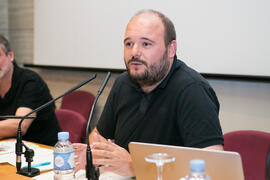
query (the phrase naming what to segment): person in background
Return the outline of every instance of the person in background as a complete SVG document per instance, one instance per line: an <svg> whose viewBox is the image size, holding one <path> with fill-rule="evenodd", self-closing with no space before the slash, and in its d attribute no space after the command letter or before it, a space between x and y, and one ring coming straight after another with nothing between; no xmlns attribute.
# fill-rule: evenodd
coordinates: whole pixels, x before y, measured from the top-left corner
<svg viewBox="0 0 270 180"><path fill-rule="evenodd" d="M46 84L38 74L30 70L21 68L17 65L14 59L14 54L7 39L2 35L0 35L0 116L7 115L24 116L33 110L51 100L52 97ZM60 130L60 128L54 111L56 106L52 104L40 111L31 115L35 119L25 119L22 124L21 128L22 130L23 140L26 140L48 145L54 145L57 141L57 134ZM7 119L5 120L0 120L0 137L15 137L17 134L18 125L21 119Z"/></svg>
<svg viewBox="0 0 270 180"><path fill-rule="evenodd" d="M176 53L177 46L175 29L173 23L164 15L158 11L150 10L146 10L138 13L131 19L127 26L124 38L124 59L127 70L117 78L111 90L103 111L96 128L91 132L92 144L93 163L98 166L101 172L110 171L123 176L133 176L132 160L128 150L128 143L132 141L160 144L202 148L218 150L223 150L223 135L219 120L219 103L215 93L209 84L201 75L177 58ZM85 167L85 145L81 144L74 144L75 150L75 161L77 165L77 170Z"/></svg>

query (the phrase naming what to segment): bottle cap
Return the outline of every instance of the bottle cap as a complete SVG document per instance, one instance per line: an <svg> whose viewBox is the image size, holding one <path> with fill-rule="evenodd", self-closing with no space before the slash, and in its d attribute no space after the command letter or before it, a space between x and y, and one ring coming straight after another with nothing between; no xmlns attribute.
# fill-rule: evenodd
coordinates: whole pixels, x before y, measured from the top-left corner
<svg viewBox="0 0 270 180"><path fill-rule="evenodd" d="M69 140L69 132L58 132L58 140L62 141Z"/></svg>
<svg viewBox="0 0 270 180"><path fill-rule="evenodd" d="M198 159L194 159L190 161L190 170L193 172L204 172L205 170L205 161L203 160Z"/></svg>

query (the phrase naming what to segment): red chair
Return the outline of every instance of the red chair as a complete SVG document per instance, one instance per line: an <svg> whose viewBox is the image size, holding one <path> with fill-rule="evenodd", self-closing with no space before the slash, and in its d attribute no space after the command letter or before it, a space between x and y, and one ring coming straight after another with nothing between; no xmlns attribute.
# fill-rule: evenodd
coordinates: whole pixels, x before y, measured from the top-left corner
<svg viewBox="0 0 270 180"><path fill-rule="evenodd" d="M85 136L86 132L86 128L87 122L84 117L80 114L74 111L66 109L56 109L55 111L60 127L62 131L66 131L69 132L70 136L70 141L73 143L84 143Z"/></svg>
<svg viewBox="0 0 270 180"><path fill-rule="evenodd" d="M74 91L69 94L68 94L62 98L62 103L60 109L69 109L77 112L83 115L88 122L90 112L94 101L95 97L92 93L86 91L78 90L76 91Z"/></svg>
<svg viewBox="0 0 270 180"><path fill-rule="evenodd" d="M224 134L224 150L229 151L233 151L238 152L241 156L242 160L245 179L246 180L265 180L267 175L268 172L269 174L269 170L270 169L266 170L267 159L267 155L270 147L270 133L260 131L250 130L242 130L238 131L235 131Z"/></svg>

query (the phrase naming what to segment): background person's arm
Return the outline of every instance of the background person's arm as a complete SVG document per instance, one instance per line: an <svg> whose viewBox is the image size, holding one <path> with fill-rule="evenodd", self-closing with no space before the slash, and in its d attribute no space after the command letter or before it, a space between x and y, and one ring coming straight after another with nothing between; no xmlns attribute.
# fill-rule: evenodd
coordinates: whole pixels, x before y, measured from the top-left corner
<svg viewBox="0 0 270 180"><path fill-rule="evenodd" d="M18 123L19 125L20 119L6 119L8 120L4 120L0 121L0 137L13 137L17 135ZM22 135L24 135L27 131L34 119L25 119L22 124L21 128L22 132ZM30 112L32 111L32 109L24 107L19 107L16 111L15 116L24 116ZM30 116L32 116L36 117L36 113L34 113Z"/></svg>

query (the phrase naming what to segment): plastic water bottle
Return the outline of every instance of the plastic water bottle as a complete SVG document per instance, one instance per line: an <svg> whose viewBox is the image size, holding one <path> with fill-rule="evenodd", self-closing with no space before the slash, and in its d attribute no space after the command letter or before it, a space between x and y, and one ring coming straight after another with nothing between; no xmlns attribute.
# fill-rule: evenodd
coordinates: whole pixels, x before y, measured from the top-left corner
<svg viewBox="0 0 270 180"><path fill-rule="evenodd" d="M54 179L57 180L67 180L74 179L74 170L75 172L74 163L74 150L72 145L69 140L69 133L67 132L59 132L58 135L58 141L54 147Z"/></svg>
<svg viewBox="0 0 270 180"><path fill-rule="evenodd" d="M205 162L204 160L196 159L195 159L190 161L190 174L185 177L180 179L181 180L210 180L210 178L205 172Z"/></svg>

